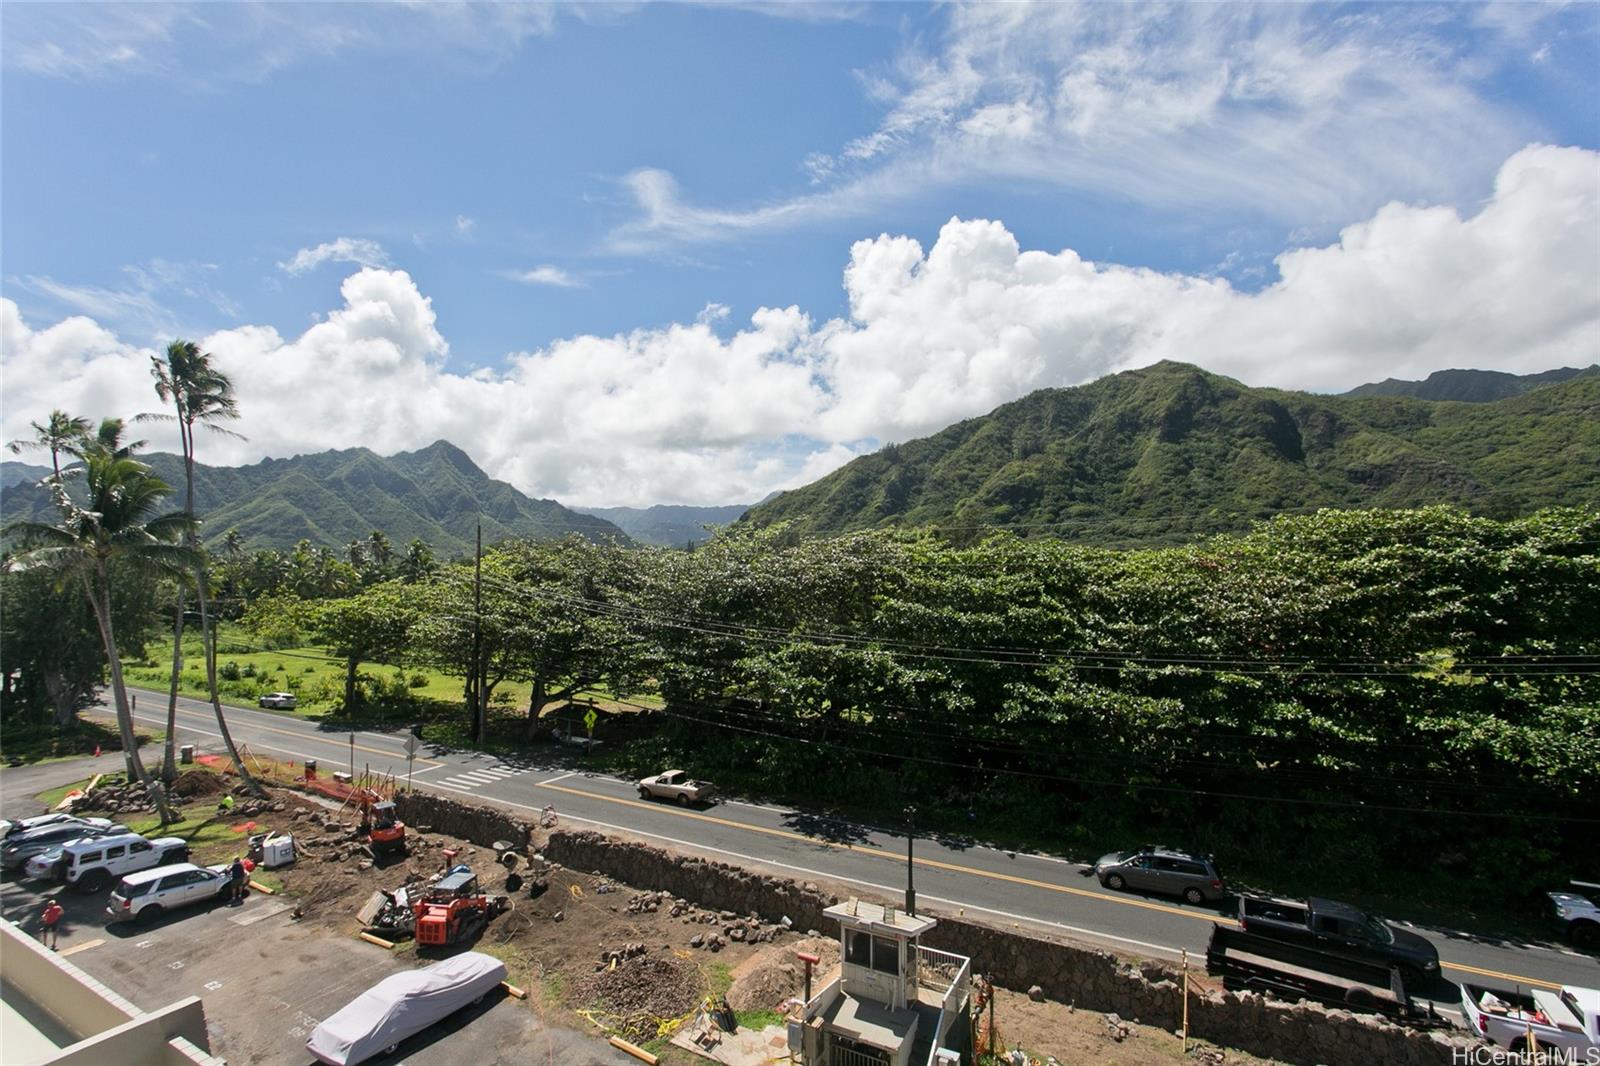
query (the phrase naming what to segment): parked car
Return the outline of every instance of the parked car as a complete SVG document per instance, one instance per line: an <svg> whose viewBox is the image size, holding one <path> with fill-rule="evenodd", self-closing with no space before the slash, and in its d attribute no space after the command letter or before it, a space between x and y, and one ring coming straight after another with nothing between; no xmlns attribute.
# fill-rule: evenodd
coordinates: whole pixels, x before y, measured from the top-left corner
<svg viewBox="0 0 1600 1066"><path fill-rule="evenodd" d="M297 698L293 693L285 692L274 692L261 695L258 700L258 704L261 708L276 709L294 709L297 705Z"/></svg>
<svg viewBox="0 0 1600 1066"><path fill-rule="evenodd" d="M67 813L52 813L18 820L0 820L0 839L7 839L14 835L68 822L81 823L89 821Z"/></svg>
<svg viewBox="0 0 1600 1066"><path fill-rule="evenodd" d="M53 850L71 840L94 838L114 833L125 833L129 830L123 825L114 824L104 819L85 819L74 822L64 822L48 825L42 828L14 835L6 839L4 847L0 849L0 869L15 870L24 866L28 860L39 854Z"/></svg>
<svg viewBox="0 0 1600 1066"><path fill-rule="evenodd" d="M422 968L389 976L316 1026L305 1046L316 1059L331 1066L353 1066L381 1054L392 1053L402 1041L468 1005L479 1002L507 978L506 965L491 956L477 952L466 952Z"/></svg>
<svg viewBox="0 0 1600 1066"><path fill-rule="evenodd" d="M152 922L168 911L215 899L225 898L229 890L228 864L202 867L185 862L145 870L123 877L109 897L106 911L108 924L131 920Z"/></svg>
<svg viewBox="0 0 1600 1066"><path fill-rule="evenodd" d="M1558 992L1536 989L1529 994L1513 994L1472 985L1462 985L1463 1014L1467 1027L1491 1043L1519 1055L1531 1050L1530 1040L1536 1043L1542 1062L1600 1062L1600 990L1565 986Z"/></svg>
<svg viewBox="0 0 1600 1066"><path fill-rule="evenodd" d="M1136 889L1181 897L1193 904L1219 901L1225 894L1223 878L1211 856L1191 853L1162 846L1149 845L1133 850L1109 853L1095 863L1093 872L1104 886L1113 890Z"/></svg>
<svg viewBox="0 0 1600 1066"><path fill-rule="evenodd" d="M82 891L91 893L101 891L123 876L141 870L188 861L189 853L188 843L180 837L163 837L151 840L135 833L71 842L63 846L61 878Z"/></svg>
<svg viewBox="0 0 1600 1066"><path fill-rule="evenodd" d="M708 782L694 780L683 770L670 770L662 773L641 779L638 783L639 796L646 799L655 798L672 800L683 806L710 799L714 787Z"/></svg>
<svg viewBox="0 0 1600 1066"><path fill-rule="evenodd" d="M1600 948L1600 884L1573 880L1571 884L1574 891L1547 893L1552 905L1555 924L1573 945L1582 949Z"/></svg>
<svg viewBox="0 0 1600 1066"><path fill-rule="evenodd" d="M1348 904L1314 897L1305 902L1246 896L1240 898L1240 926L1247 932L1305 946L1329 955L1370 964L1399 967L1408 987L1420 988L1439 973L1439 958L1436 946L1419 935L1397 927Z"/></svg>

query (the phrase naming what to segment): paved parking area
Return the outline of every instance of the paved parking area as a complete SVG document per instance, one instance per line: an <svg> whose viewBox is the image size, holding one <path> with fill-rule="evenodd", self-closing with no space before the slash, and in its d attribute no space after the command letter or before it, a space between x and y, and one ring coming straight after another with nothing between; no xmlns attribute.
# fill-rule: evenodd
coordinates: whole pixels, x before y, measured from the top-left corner
<svg viewBox="0 0 1600 1066"><path fill-rule="evenodd" d="M204 1000L213 1052L234 1063L297 1066L312 1062L303 1045L312 1027L377 981L416 962L407 956L396 958L381 948L293 923L288 905L278 898L255 893L243 904L211 903L168 914L152 925L104 925L105 893L54 892L66 910L59 950L77 965L144 1009L154 1009L193 993ZM535 1011L536 996L523 1001L495 996L404 1042L395 1055L371 1062L487 1066L535 1061L564 1066L635 1063L604 1042L574 1030L543 1026ZM44 899L54 888L9 877L0 886L0 917L18 921L25 932L36 934Z"/></svg>

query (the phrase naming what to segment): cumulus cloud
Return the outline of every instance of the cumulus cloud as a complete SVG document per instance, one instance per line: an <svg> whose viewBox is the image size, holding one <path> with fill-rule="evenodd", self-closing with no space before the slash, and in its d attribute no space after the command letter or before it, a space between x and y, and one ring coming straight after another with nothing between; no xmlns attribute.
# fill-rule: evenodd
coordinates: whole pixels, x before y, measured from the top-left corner
<svg viewBox="0 0 1600 1066"><path fill-rule="evenodd" d="M757 309L732 335L718 335L723 309L713 301L694 323L563 340L509 356L501 372L452 373L431 304L405 272L365 268L342 282L342 305L296 338L259 325L223 330L201 340L237 383L247 441L208 440L207 461L236 462L360 444L387 453L446 438L466 449L486 470L530 492L580 504L745 501L818 477L882 441L917 437L1042 387L1070 385L1167 358L1192 362L1252 384L1334 390L1389 376L1416 377L1450 366L1526 372L1595 361L1600 345L1600 152L1532 145L1503 162L1490 199L1471 216L1450 208L1389 203L1324 246L1287 250L1276 259L1278 279L1256 292L1241 292L1222 279L1087 261L1073 251L1025 250L1000 221L951 219L931 247L887 234L855 243L844 273L849 315L818 323L797 307ZM6 380L5 434L14 438L54 406L94 416L146 408L149 354L83 316L35 331L10 300L0 300L0 361Z"/></svg>
<svg viewBox="0 0 1600 1066"><path fill-rule="evenodd" d="M390 265L389 255L377 242L362 238L340 237L311 248L300 248L290 260L277 263L280 269L292 275L300 275L328 262L343 262L352 263L365 267L384 267Z"/></svg>
<svg viewBox="0 0 1600 1066"><path fill-rule="evenodd" d="M1482 90L1493 71L1526 61L1525 28L1563 17L1550 5L1483 5L1455 10L1394 4L1343 15L1321 6L1285 4L977 4L947 6L942 33L930 42L919 36L887 67L861 73L867 96L884 110L876 126L829 152L811 152L798 162L811 181L806 192L751 205L699 205L665 171L646 167L625 177L638 213L611 236L613 251L646 251L671 242L721 241L755 230L794 229L821 217L860 217L872 208L961 183L1005 181L1123 198L1169 211L1192 207L1329 233L1340 222L1368 214L1390 198L1461 204L1478 199L1497 165L1516 147L1547 134L1536 117L1512 111L1500 93Z"/></svg>

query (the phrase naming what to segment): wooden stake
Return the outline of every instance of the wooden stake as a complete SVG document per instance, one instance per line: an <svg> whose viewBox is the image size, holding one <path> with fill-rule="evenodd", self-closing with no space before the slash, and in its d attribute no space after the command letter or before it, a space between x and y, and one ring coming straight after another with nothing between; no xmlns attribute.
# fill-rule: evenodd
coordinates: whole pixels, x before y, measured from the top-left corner
<svg viewBox="0 0 1600 1066"><path fill-rule="evenodd" d="M508 982L501 982L501 987L510 995L519 999L526 999L528 994L525 990L513 985Z"/></svg>
<svg viewBox="0 0 1600 1066"><path fill-rule="evenodd" d="M384 948L387 950L391 950L395 947L394 943L383 939L363 931L358 934L359 938L365 941Z"/></svg>
<svg viewBox="0 0 1600 1066"><path fill-rule="evenodd" d="M657 1066L658 1057L617 1036L613 1035L609 1039L609 1043L620 1050L633 1056L644 1062L649 1066Z"/></svg>
<svg viewBox="0 0 1600 1066"><path fill-rule="evenodd" d="M252 879L248 883L250 888L268 895L275 895L276 891Z"/></svg>
<svg viewBox="0 0 1600 1066"><path fill-rule="evenodd" d="M1186 948L1182 953L1182 1053L1187 1056L1189 1036L1189 1023L1188 1019L1189 1007L1189 971L1187 953Z"/></svg>

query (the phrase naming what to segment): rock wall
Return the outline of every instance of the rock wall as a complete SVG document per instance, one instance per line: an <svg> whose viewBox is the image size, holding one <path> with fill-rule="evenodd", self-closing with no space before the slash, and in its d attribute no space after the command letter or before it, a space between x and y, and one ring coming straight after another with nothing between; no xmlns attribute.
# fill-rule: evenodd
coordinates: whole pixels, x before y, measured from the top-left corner
<svg viewBox="0 0 1600 1066"><path fill-rule="evenodd" d="M1048 998L1174 1031L1181 1025L1181 974L1173 966L1147 961L1135 965L1105 951L930 911L940 922L924 939L926 946L972 957L975 972L989 975L997 984L1022 992L1036 986ZM1468 1037L1414 1031L1365 1015L1308 1004L1291 1004L1248 993L1209 993L1190 996L1190 1033L1216 1044L1291 1063L1324 1066L1440 1066L1464 1060L1451 1054L1474 1044ZM841 899L816 884L757 873L743 868L588 831L552 831L543 852L548 859L577 870L594 871L634 886L662 890L711 908L755 915L773 923L788 917L797 930L815 929L834 937L838 931L821 912Z"/></svg>
<svg viewBox="0 0 1600 1066"><path fill-rule="evenodd" d="M401 820L420 831L434 831L461 838L479 846L488 847L501 840L510 841L517 852L524 852L532 837L533 825L500 809L473 805L425 792L397 792L394 797L397 812Z"/></svg>

